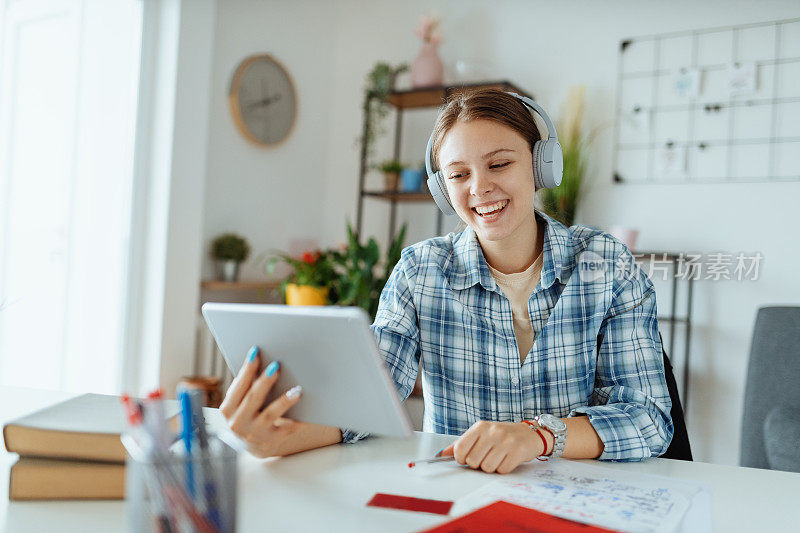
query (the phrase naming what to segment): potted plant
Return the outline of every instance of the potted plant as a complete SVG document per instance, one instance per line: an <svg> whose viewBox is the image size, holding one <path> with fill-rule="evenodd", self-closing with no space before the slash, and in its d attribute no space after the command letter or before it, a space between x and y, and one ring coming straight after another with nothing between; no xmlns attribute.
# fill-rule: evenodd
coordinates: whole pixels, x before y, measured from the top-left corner
<svg viewBox="0 0 800 533"><path fill-rule="evenodd" d="M349 223L347 224L348 244L343 251L335 250L331 252L331 259L337 274L332 287L332 299L337 305L356 306L363 308L374 321L378 307L380 295L393 269L400 258L406 231L405 223L387 250L383 268L379 265L380 255L379 247L374 238L370 238L366 244L361 244Z"/></svg>
<svg viewBox="0 0 800 533"><path fill-rule="evenodd" d="M287 305L325 305L329 303L329 293L330 287L336 276L334 271L330 251L305 251L299 259L280 253L268 259L265 266L266 273L271 274L278 262L283 261L293 268L294 272L281 283L281 289Z"/></svg>
<svg viewBox="0 0 800 533"><path fill-rule="evenodd" d="M372 70L368 73L364 90L365 96L363 106L363 111L365 115L365 122L363 136L356 140L357 145L363 145L367 159L371 159L374 151L374 142L377 137L385 132L383 128L383 121L389 112L389 106L387 100L388 95L393 91L396 78L399 74L408 70L408 64L402 64L394 67L384 62L378 62L373 66Z"/></svg>
<svg viewBox="0 0 800 533"><path fill-rule="evenodd" d="M388 191L396 191L398 187L400 173L404 171L404 167L400 161L396 160L387 160L379 165L379 169L384 173L385 183L385 189Z"/></svg>
<svg viewBox="0 0 800 533"><path fill-rule="evenodd" d="M584 97L585 88L581 86L571 87L562 112L563 120L559 122L557 127L563 155L563 176L562 181L558 187L540 190L537 195L543 209L547 214L569 227L573 224L578 205L582 195L587 162L587 149L593 137L593 133L586 137L582 136L581 125L583 115Z"/></svg>
<svg viewBox="0 0 800 533"><path fill-rule="evenodd" d="M217 273L218 279L228 282L234 282L238 280L240 264L249 257L250 247L245 238L233 233L227 233L217 237L213 240L211 253L216 263Z"/></svg>

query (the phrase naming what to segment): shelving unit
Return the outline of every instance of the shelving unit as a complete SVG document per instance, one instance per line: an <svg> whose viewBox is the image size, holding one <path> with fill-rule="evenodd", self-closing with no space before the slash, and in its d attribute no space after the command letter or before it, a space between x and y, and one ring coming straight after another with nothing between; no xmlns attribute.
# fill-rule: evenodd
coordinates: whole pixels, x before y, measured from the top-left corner
<svg viewBox="0 0 800 533"><path fill-rule="evenodd" d="M387 98L388 103L396 109L393 158L399 160L403 113L405 110L438 107L444 104L453 93L485 88L493 88L515 92L533 99L533 97L510 82L505 80L472 84L450 85L392 92ZM396 227L396 214L397 204L403 202L434 202L424 185L422 191L407 192L384 190L365 190L367 170L367 150L366 143L362 141L361 150L358 200L357 205L356 232L360 236L362 227L364 204L366 198L385 201L390 203L389 242L394 239ZM443 215L437 208L436 236L442 233ZM365 113L362 139L365 139L369 126L369 116ZM367 105L374 96L368 95Z"/></svg>

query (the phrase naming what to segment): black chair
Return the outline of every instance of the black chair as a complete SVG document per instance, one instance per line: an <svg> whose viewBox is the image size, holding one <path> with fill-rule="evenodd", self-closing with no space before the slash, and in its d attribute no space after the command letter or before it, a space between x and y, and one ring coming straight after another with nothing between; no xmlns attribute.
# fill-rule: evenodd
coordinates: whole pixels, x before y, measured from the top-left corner
<svg viewBox="0 0 800 533"><path fill-rule="evenodd" d="M671 416L673 423L674 431L672 440L667 450L661 457L672 459L676 459L689 461L693 460L688 434L685 422L685 417L671 363L665 351L662 337L662 350L665 373L665 377L672 404L671 411Z"/></svg>
<svg viewBox="0 0 800 533"><path fill-rule="evenodd" d="M665 458L693 461L684 414L676 382L671 363L664 348L662 338L662 350L665 373L665 378L672 405L670 414L672 419L674 430L673 437L667 450L661 457ZM598 351L604 337L600 335L597 342ZM660 339L661 335L659 331Z"/></svg>

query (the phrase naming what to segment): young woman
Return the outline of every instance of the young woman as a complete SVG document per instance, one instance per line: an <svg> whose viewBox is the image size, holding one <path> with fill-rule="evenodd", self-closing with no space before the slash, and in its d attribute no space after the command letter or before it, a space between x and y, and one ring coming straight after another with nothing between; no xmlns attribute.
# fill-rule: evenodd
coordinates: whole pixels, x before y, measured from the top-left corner
<svg viewBox="0 0 800 533"><path fill-rule="evenodd" d="M448 203L466 226L463 231L423 241L405 249L384 290L372 329L402 399L411 393L418 372L422 372L425 413L423 430L461 436L441 454L453 454L458 462L488 472L509 473L520 464L542 456L620 460L639 460L664 453L672 438L671 403L665 381L654 288L625 245L601 231L577 225L568 228L533 207L537 186L553 186L533 164L543 144L530 110L517 95L494 90L460 94L448 102L437 118L429 149ZM256 456L283 455L338 442L353 442L364 436L348 431L296 422L281 417L301 396L296 390L258 411L280 371L275 361L258 377L259 351L254 347L246 364L229 389L220 410ZM560 161L555 166L560 182Z"/></svg>

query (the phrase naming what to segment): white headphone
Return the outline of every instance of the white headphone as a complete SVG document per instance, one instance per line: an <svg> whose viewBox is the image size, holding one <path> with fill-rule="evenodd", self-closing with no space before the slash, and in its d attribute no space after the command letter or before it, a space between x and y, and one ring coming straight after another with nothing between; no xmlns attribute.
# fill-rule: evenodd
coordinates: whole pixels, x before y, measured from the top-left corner
<svg viewBox="0 0 800 533"><path fill-rule="evenodd" d="M555 128L550 118L543 108L530 99L513 92L507 93L519 99L533 112L537 113L544 120L548 130L548 139L534 142L532 154L534 180L537 188L555 188L561 183L563 171L563 158L561 146L558 140ZM434 137L432 133L427 144L425 163L428 177L427 185L437 205L445 215L454 215L455 211L447 193L446 186L441 170L433 170L433 162L432 145Z"/></svg>

